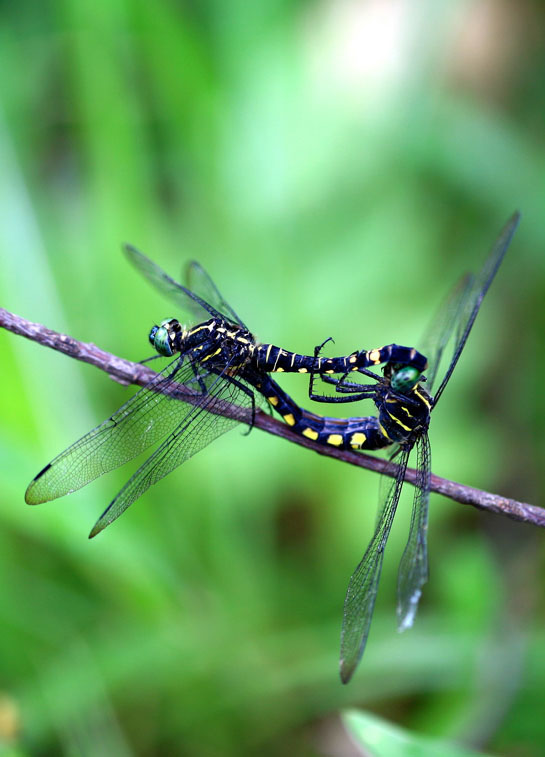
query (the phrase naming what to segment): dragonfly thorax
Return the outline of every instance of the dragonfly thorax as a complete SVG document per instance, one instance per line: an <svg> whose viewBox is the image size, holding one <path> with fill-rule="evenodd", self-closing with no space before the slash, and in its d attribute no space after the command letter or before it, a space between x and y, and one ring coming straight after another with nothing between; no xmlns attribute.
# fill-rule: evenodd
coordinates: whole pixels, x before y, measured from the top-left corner
<svg viewBox="0 0 545 757"><path fill-rule="evenodd" d="M406 393L395 391L390 381L386 380L378 389L375 403L379 412L379 421L386 434L391 440L402 444L414 439L414 435L426 431L429 426L432 403L432 399L419 383Z"/></svg>

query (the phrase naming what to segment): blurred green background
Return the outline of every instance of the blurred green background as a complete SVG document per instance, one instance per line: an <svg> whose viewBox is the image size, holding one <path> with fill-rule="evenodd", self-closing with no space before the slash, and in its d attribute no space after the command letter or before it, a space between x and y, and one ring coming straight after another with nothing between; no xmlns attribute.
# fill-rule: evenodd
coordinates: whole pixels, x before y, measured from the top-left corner
<svg viewBox="0 0 545 757"><path fill-rule="evenodd" d="M307 353L328 335L336 339L333 355L393 342L416 345L439 302L462 270L477 269L506 218L518 207L524 218L451 383L434 417L431 432L435 474L542 505L545 406L539 377L544 369L545 5L534 2L403 0L296 2L85 0L0 6L0 306L134 361L149 355L149 325L175 313L127 264L120 252L121 241L133 242L177 278L185 261L196 257L260 339ZM400 636L395 629L395 577L408 526L409 500L402 503L388 547L375 617L364 659L349 687L340 686L337 667L340 625L345 587L369 540L375 516L378 478L255 431L247 438L235 429L144 495L122 519L91 543L86 539L89 528L135 467L127 466L65 499L31 509L22 500L28 482L54 455L113 412L132 393L93 368L3 331L0 335L0 738L8 755L355 755L337 715L345 707L361 707L411 731L503 755L531 757L545 752L545 621L542 536L537 530L432 496L429 538L431 573L414 629ZM297 377L282 377L282 385L305 404L306 382ZM364 402L352 414L373 412Z"/></svg>

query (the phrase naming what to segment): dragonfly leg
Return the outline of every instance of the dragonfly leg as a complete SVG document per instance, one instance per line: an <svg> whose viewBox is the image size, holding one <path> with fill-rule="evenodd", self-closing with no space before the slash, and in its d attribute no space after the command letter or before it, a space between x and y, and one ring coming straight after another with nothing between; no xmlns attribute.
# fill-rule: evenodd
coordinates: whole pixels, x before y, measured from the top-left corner
<svg viewBox="0 0 545 757"><path fill-rule="evenodd" d="M341 397L329 395L323 395L309 392L310 399L317 402L340 403L354 402L360 400L374 397L376 392L376 387L373 385L368 385L352 382L346 382L345 379L350 374L345 374L339 379L326 375L322 375L321 378L324 383L330 384L335 386L337 392L346 395L351 395ZM376 379L375 374L370 373Z"/></svg>
<svg viewBox="0 0 545 757"><path fill-rule="evenodd" d="M206 394L207 390L206 386L204 382L203 376L198 372L196 364L192 361L191 366L192 364L192 369L194 374L194 378L199 385L202 395Z"/></svg>
<svg viewBox="0 0 545 757"><path fill-rule="evenodd" d="M164 357L160 354L156 354L152 356L139 361L138 360L139 364L143 365L159 358Z"/></svg>
<svg viewBox="0 0 545 757"><path fill-rule="evenodd" d="M313 369L310 375L309 388L309 398L314 401L318 402L337 403L353 402L374 396L375 388L372 386L345 381L350 374L349 370L342 374L340 378L335 378L330 375L320 373L316 362L320 352L328 341L334 340L330 337L321 344L314 348L314 356L315 360ZM322 381L335 386L337 392L354 395L349 397L336 397L329 395L314 393L314 383L317 375L319 375ZM358 367L358 373L368 376L376 381L380 380L374 372L362 367Z"/></svg>
<svg viewBox="0 0 545 757"><path fill-rule="evenodd" d="M314 361L312 371L310 372L309 391L309 398L312 400L325 402L329 400L326 395L315 394L314 387L315 377L319 372L317 369L317 360L319 366L319 355L326 344L330 341L334 343L333 337L328 337L319 345L315 346L314 351Z"/></svg>
<svg viewBox="0 0 545 757"><path fill-rule="evenodd" d="M224 379L235 386L239 389L250 398L251 402L251 418L248 430L242 435L248 435L254 427L255 423L256 406L255 401L255 396L254 392L250 390L247 386L238 380L234 377L224 373L223 377Z"/></svg>
<svg viewBox="0 0 545 757"><path fill-rule="evenodd" d="M376 389L373 385L368 387L361 385L363 391L361 391L357 394L349 393L344 396L340 397L325 395L311 395L311 399L317 402L331 403L335 404L336 403L340 404L343 403L356 402L365 399L369 399L374 397L376 393Z"/></svg>

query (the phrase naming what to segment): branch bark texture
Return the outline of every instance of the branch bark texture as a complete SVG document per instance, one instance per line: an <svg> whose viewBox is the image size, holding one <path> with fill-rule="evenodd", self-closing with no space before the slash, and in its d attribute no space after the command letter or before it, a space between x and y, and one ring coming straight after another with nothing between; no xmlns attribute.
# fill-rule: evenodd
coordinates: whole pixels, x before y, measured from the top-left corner
<svg viewBox="0 0 545 757"><path fill-rule="evenodd" d="M103 350L91 343L85 343L47 328L43 325L31 322L0 307L0 326L14 333L101 369L121 384L145 386L156 376L156 372L144 365L125 360ZM455 501L545 528L545 509L470 487L433 475L431 483L431 490ZM329 457L392 477L396 475L397 468L395 464L367 454L318 444L294 433L286 424L260 411L256 411L255 426L262 430ZM218 402L211 412L241 419L241 408L231 409L228 402ZM405 478L408 483L415 485L417 471L408 467ZM192 390L183 388L183 401L191 401ZM248 410L248 422L251 417Z"/></svg>

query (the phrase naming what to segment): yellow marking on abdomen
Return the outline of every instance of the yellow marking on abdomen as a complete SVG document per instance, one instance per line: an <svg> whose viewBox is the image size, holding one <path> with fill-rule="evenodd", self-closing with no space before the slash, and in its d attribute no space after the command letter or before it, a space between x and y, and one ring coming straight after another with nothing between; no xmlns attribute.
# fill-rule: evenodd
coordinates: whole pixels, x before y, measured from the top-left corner
<svg viewBox="0 0 545 757"><path fill-rule="evenodd" d="M300 373L304 373L308 372L307 368L303 368L305 367L298 369L299 374Z"/></svg>
<svg viewBox="0 0 545 757"><path fill-rule="evenodd" d="M302 435L312 440L314 440L318 439L319 433L314 430L308 427L301 431Z"/></svg>
<svg viewBox="0 0 545 757"><path fill-rule="evenodd" d="M277 370L277 365L280 357L282 353L282 350L277 348L278 350L274 365L273 364L272 372L276 372ZM282 369L278 369L278 372L282 372L284 370Z"/></svg>
<svg viewBox="0 0 545 757"><path fill-rule="evenodd" d="M361 447L365 443L367 436L362 432L356 432L351 435L350 441L350 446L357 448Z"/></svg>
<svg viewBox="0 0 545 757"><path fill-rule="evenodd" d="M295 420L294 415L290 413L285 415L284 414L283 418L286 423L291 426L295 425Z"/></svg>
<svg viewBox="0 0 545 757"><path fill-rule="evenodd" d="M267 397L267 400L271 405L276 406L278 405L279 400L277 396L270 396L272 397Z"/></svg>
<svg viewBox="0 0 545 757"><path fill-rule="evenodd" d="M380 350L378 349L372 349L368 354L368 356L369 360L375 364L379 364L381 361Z"/></svg>
<svg viewBox="0 0 545 757"><path fill-rule="evenodd" d="M340 446L343 442L343 436L340 434L331 434L327 437L326 442L329 444L335 446Z"/></svg>

